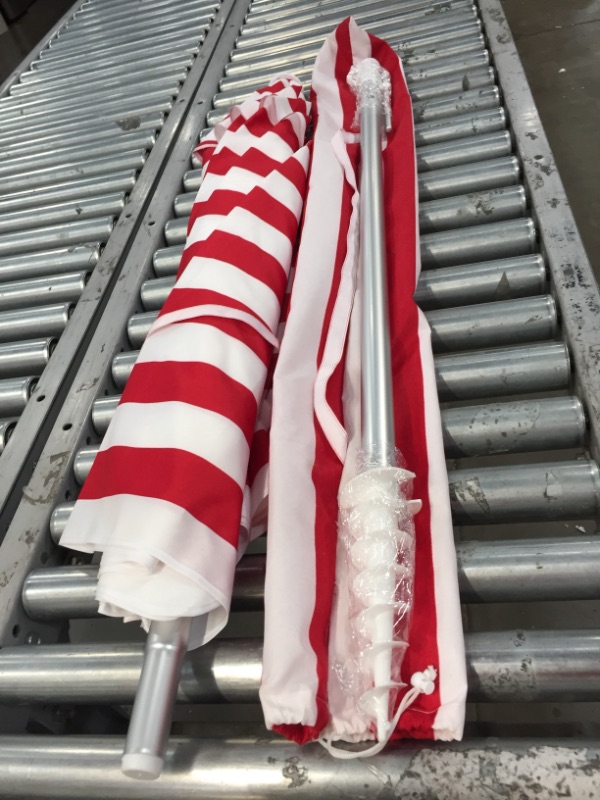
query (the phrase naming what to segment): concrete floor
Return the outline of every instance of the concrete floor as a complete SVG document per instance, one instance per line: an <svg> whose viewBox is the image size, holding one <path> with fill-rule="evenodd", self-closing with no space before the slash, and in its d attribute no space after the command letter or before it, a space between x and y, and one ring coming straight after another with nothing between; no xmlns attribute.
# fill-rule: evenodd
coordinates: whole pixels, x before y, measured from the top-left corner
<svg viewBox="0 0 600 800"><path fill-rule="evenodd" d="M596 278L600 279L600 139L600 47L600 0L502 0L543 124L551 146L589 258L595 270Z"/></svg>

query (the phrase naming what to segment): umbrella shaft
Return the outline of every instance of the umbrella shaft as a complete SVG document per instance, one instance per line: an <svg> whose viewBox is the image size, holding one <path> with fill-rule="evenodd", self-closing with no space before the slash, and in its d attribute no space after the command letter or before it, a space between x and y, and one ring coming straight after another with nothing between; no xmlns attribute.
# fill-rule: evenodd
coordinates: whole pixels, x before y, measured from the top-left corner
<svg viewBox="0 0 600 800"><path fill-rule="evenodd" d="M394 428L386 269L383 199L383 182L381 148L383 116L379 108L366 104L361 108L360 127L362 163L361 174L361 221L360 226L363 300L362 323L362 413L363 449L370 465L377 466L390 465L395 441Z"/></svg>
<svg viewBox="0 0 600 800"><path fill-rule="evenodd" d="M170 621L152 622L149 631L140 680L137 690L127 737L123 762L123 770L132 777L145 778L158 777L166 747L184 657L186 653L190 627L189 618Z"/></svg>

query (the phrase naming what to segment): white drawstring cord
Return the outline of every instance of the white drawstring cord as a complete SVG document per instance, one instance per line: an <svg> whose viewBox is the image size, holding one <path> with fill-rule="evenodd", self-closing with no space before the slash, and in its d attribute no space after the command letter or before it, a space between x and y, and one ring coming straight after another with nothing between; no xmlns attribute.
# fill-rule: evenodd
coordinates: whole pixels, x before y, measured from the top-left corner
<svg viewBox="0 0 600 800"><path fill-rule="evenodd" d="M370 757L381 752L387 744L397 725L402 715L413 703L420 694L431 695L435 688L435 680L437 676L437 672L434 667L429 666L422 672L415 672L411 678L411 688L403 697L394 716L390 722L386 736L375 744L363 750L358 751L342 749L334 745L330 738L320 737L317 741L334 757L340 759L350 759Z"/></svg>

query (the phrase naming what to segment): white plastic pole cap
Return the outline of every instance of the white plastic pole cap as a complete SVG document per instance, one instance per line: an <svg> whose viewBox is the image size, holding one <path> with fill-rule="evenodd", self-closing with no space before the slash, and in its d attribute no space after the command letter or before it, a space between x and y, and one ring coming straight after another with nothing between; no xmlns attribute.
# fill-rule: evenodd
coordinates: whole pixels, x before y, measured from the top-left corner
<svg viewBox="0 0 600 800"><path fill-rule="evenodd" d="M155 780L160 776L163 765L163 760L161 757L145 753L131 753L122 755L121 766L121 770L125 776L139 780Z"/></svg>

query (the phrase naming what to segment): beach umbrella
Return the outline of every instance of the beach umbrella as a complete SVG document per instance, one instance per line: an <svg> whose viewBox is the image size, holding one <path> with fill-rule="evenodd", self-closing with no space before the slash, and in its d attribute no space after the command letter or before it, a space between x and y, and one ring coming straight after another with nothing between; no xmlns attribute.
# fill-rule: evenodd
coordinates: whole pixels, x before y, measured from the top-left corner
<svg viewBox="0 0 600 800"><path fill-rule="evenodd" d="M202 141L197 151L203 161L202 182L190 216L186 243L176 283L145 341L114 416L61 540L62 545L87 552L102 551L96 596L105 615L141 620L150 633L124 761L125 772L140 777L158 776L183 654L213 638L227 623L235 566L253 533L263 533L259 518L264 498L268 453L262 403L273 353L303 204L310 151L304 141L310 109L298 80L283 76L242 103Z"/></svg>

